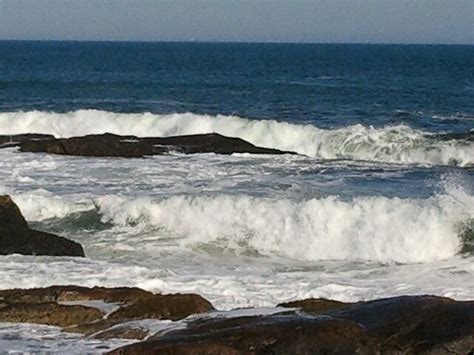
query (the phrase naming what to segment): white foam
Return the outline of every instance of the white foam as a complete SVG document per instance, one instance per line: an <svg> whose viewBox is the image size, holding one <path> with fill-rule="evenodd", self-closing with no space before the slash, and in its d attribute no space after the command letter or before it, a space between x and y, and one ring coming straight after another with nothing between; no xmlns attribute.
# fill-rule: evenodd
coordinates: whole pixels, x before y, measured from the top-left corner
<svg viewBox="0 0 474 355"><path fill-rule="evenodd" d="M132 340L120 339L95 339L78 334L63 332L61 328L52 326L21 323L0 323L0 352L3 354L101 354L109 350L132 343Z"/></svg>
<svg viewBox="0 0 474 355"><path fill-rule="evenodd" d="M96 204L104 222L110 222L119 225L151 225L160 228L156 233L164 238L177 237L184 246L204 243L241 253L255 252L269 256L277 256L306 261L333 260L358 260L408 263L429 262L453 257L461 249L461 241L458 235L457 224L461 221L474 216L474 198L460 190L454 192L426 199L407 199L378 197L359 197L349 201L344 201L334 196L297 201L244 196L219 195L215 196L177 196L155 201L146 198L128 199L113 195L103 196L96 199Z"/></svg>
<svg viewBox="0 0 474 355"><path fill-rule="evenodd" d="M379 128L356 125L330 130L321 129L311 125L301 125L269 120L250 120L233 116L212 116L187 113L180 114L160 115L149 113L128 114L91 110L80 110L67 113L52 113L40 111L0 113L0 134L41 133L54 135L58 137L67 137L90 134L98 134L107 132L125 135L148 136L166 136L215 132L228 136L239 137L259 146L292 151L302 154L323 159L347 159L395 163L444 164L455 164L461 166L474 165L474 144L456 141L441 141L427 138L425 133L403 125L390 126Z"/></svg>
<svg viewBox="0 0 474 355"><path fill-rule="evenodd" d="M89 210L95 207L90 201L85 200L75 201L71 201L54 195L50 192L43 189L38 189L27 193L13 193L12 198L19 207L23 215L27 221L40 221L52 218L62 218L74 213Z"/></svg>

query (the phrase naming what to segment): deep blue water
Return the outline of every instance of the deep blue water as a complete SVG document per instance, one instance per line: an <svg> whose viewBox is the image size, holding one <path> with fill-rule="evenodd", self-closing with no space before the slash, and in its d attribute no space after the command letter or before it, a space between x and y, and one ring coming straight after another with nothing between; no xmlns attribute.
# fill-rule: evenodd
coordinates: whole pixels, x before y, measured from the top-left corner
<svg viewBox="0 0 474 355"><path fill-rule="evenodd" d="M0 112L36 110L62 112L88 108L119 112L149 112L160 113L185 112L213 114L230 114L257 119L266 118L294 122L307 122L322 128L340 127L358 123L376 126L402 123L425 131L464 132L474 128L474 46L376 45L288 44L142 43L33 42L0 41Z"/></svg>

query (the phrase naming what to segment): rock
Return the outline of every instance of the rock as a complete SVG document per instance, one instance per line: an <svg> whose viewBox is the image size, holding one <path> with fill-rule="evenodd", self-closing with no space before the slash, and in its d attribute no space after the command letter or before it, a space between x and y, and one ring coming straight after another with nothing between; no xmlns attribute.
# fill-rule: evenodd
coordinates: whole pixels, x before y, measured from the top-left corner
<svg viewBox="0 0 474 355"><path fill-rule="evenodd" d="M450 349L456 349L455 353L468 353L474 351L474 302L460 302L447 298L432 296L402 296L354 304L350 307L337 311L327 312L332 316L354 321L365 326L369 335L384 339L384 346L391 348L395 347L411 353L430 353L437 352L446 353Z"/></svg>
<svg viewBox="0 0 474 355"><path fill-rule="evenodd" d="M52 286L44 288L20 289L0 290L0 298L7 300L12 303L18 302L23 303L61 302L76 301L102 300L109 303L125 303L135 301L144 298L154 297L153 293L137 288L130 288L126 287L114 288L96 287L92 288L69 285L63 286Z"/></svg>
<svg viewBox="0 0 474 355"><path fill-rule="evenodd" d="M72 256L84 256L84 252L81 245L68 239L44 232L30 229L28 225L17 206L8 195L0 196L0 255L4 255L16 253L28 255Z"/></svg>
<svg viewBox="0 0 474 355"><path fill-rule="evenodd" d="M200 321L193 323L188 323L188 328L167 333L159 337L152 337L146 341L126 346L111 352L111 354L243 354L324 354L328 353L343 354L356 353L375 354L379 345L366 335L362 327L351 321L336 319L304 316L293 314L284 315L253 316L230 319L214 319L207 322Z"/></svg>
<svg viewBox="0 0 474 355"><path fill-rule="evenodd" d="M335 310L349 307L352 304L337 301L333 300L323 299L324 298L319 299L315 299L311 298L313 299L308 299L278 304L278 307L294 308L298 308L304 311L310 313L315 313L317 314L326 312L331 310Z"/></svg>
<svg viewBox="0 0 474 355"><path fill-rule="evenodd" d="M18 207L13 201L10 196L6 195L0 195L0 220L1 226L11 226L15 228L22 229L27 229L28 227L27 223L20 211Z"/></svg>
<svg viewBox="0 0 474 355"><path fill-rule="evenodd" d="M0 290L0 322L22 322L54 325L63 327L65 331L90 335L101 339L116 337L142 339L148 334L148 330L133 322L145 319L165 319L178 320L194 314L203 313L214 309L210 303L199 295L191 294L174 294L166 295L156 294L137 288L111 288L97 287L91 288L75 286L53 286L45 288L23 289ZM111 304L116 309L106 313L92 301L100 301Z"/></svg>
<svg viewBox="0 0 474 355"><path fill-rule="evenodd" d="M65 139L34 140L24 141L21 144L21 151L28 152L44 152L52 154L86 156L109 157L141 157L154 154L153 146L145 143L135 137L129 136L121 136L110 134L104 134L100 135L90 135L82 137L76 137Z"/></svg>
<svg viewBox="0 0 474 355"><path fill-rule="evenodd" d="M112 338L131 339L143 340L149 333L149 329L137 328L130 326L125 325L122 327L113 327L95 335L95 338L100 339L110 339Z"/></svg>
<svg viewBox="0 0 474 355"><path fill-rule="evenodd" d="M0 322L30 323L41 324L63 327L69 326L74 324L90 322L101 319L103 315L98 309L90 307L86 307L78 305L71 306L67 305L61 305L53 302L39 303L20 303L16 302L0 308Z"/></svg>
<svg viewBox="0 0 474 355"><path fill-rule="evenodd" d="M111 157L121 157L134 158L167 153L175 151L187 154L202 153L231 154L236 153L269 154L295 154L278 150L257 147L250 143L238 138L230 138L214 133L162 138L158 137L139 138L134 136L121 136L107 133L100 135L90 135L65 139L25 139L21 141L20 147L22 152L42 152L54 154L84 156Z"/></svg>
<svg viewBox="0 0 474 355"><path fill-rule="evenodd" d="M311 309L311 305L318 300L305 300L297 302L305 311L353 321L364 326L368 335L381 340L383 350L395 348L410 353L444 353L448 352L461 353L467 353L474 350L474 302L460 302L447 298L432 296L402 296L392 298L349 304L341 303L340 307L323 309Z"/></svg>
<svg viewBox="0 0 474 355"><path fill-rule="evenodd" d="M38 140L47 140L54 139L54 136L50 135L40 134L21 134L17 135L0 135L0 149L2 148L6 148L11 147L20 146L22 142Z"/></svg>
<svg viewBox="0 0 474 355"><path fill-rule="evenodd" d="M170 150L176 150L180 152L188 154L205 153L227 154L240 153L263 154L294 154L296 153L273 149L258 147L240 138L227 137L216 133L207 134L185 135L181 136L160 138L143 138L142 140L150 144L163 146Z"/></svg>
<svg viewBox="0 0 474 355"><path fill-rule="evenodd" d="M474 302L462 302L442 297L428 296L404 296L366 302L350 303L313 299L290 302L279 306L298 307L310 313L304 313L300 310L270 315L232 318L207 318L187 321L187 328L168 332L160 337L152 336L146 341L129 345L112 351L111 354L199 354L203 353L246 354L277 354L296 353L300 354L351 353L425 354L470 353L474 352Z"/></svg>
<svg viewBox="0 0 474 355"><path fill-rule="evenodd" d="M138 301L126 306L122 307L118 310L110 315L109 319L114 320L147 319L165 319L178 320L193 314L203 313L213 309L212 305L206 300L200 296L195 294L175 294L173 295L154 295L148 298L142 298Z"/></svg>

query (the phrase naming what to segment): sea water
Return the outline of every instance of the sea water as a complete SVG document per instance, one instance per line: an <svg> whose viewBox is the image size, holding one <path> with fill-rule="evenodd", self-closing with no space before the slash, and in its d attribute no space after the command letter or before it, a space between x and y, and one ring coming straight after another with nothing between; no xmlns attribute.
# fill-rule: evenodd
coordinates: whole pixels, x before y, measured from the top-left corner
<svg viewBox="0 0 474 355"><path fill-rule="evenodd" d="M86 258L50 257L10 255L0 257L0 288L39 287L61 284L92 286L135 286L161 293L194 292L206 297L220 311L241 307L271 307L280 302L311 297L324 297L348 302L406 294L432 294L460 299L474 299L474 46L463 46L156 43L0 42L0 134L46 133L64 137L106 132L140 136L166 136L214 132L240 138L259 146L291 151L299 154L276 156L194 154L174 154L137 159L72 157L18 152L18 148L0 149L0 193L10 193L32 227L52 232L80 242L85 247ZM15 334L23 334L17 349L39 349L21 326L1 326L0 343ZM34 328L54 340L50 349L70 349L69 337L57 342L60 332ZM99 346L92 341L83 343L86 350Z"/></svg>

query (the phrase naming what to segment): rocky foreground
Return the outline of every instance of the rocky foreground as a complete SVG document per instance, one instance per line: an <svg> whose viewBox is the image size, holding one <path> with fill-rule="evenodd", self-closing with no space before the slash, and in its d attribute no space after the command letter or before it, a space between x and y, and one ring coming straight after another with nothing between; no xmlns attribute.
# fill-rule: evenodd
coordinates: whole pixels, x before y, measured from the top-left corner
<svg viewBox="0 0 474 355"><path fill-rule="evenodd" d="M166 154L176 152L187 154L206 153L227 154L240 153L263 154L295 154L291 152L259 147L239 138L226 137L216 133L178 136L174 137L151 137L141 138L134 136L123 136L108 133L97 135L89 135L78 137L59 139L51 135L31 134L0 136L0 148L14 147L19 146L22 152L40 152L54 154L80 156L113 157L139 158L154 155Z"/></svg>
<svg viewBox="0 0 474 355"><path fill-rule="evenodd" d="M35 255L66 256L73 256L84 257L84 252L82 246L75 242L59 236L44 232L30 229L27 223L16 204L13 201L9 195L0 195L0 255L14 254Z"/></svg>
<svg viewBox="0 0 474 355"><path fill-rule="evenodd" d="M309 299L281 304L271 310L248 309L225 312L217 312L207 300L196 294L183 294L165 295L155 294L136 288L90 288L74 286L54 286L49 288L0 290L0 322L24 322L60 326L67 332L81 333L87 336L100 339L115 338L146 339L115 350L111 354L290 354L355 353L372 354L383 353L394 354L445 353L466 354L474 351L474 302L461 302L446 298L431 296L405 296L358 303L345 303L322 299ZM173 320L166 328L155 326L164 320Z"/></svg>

